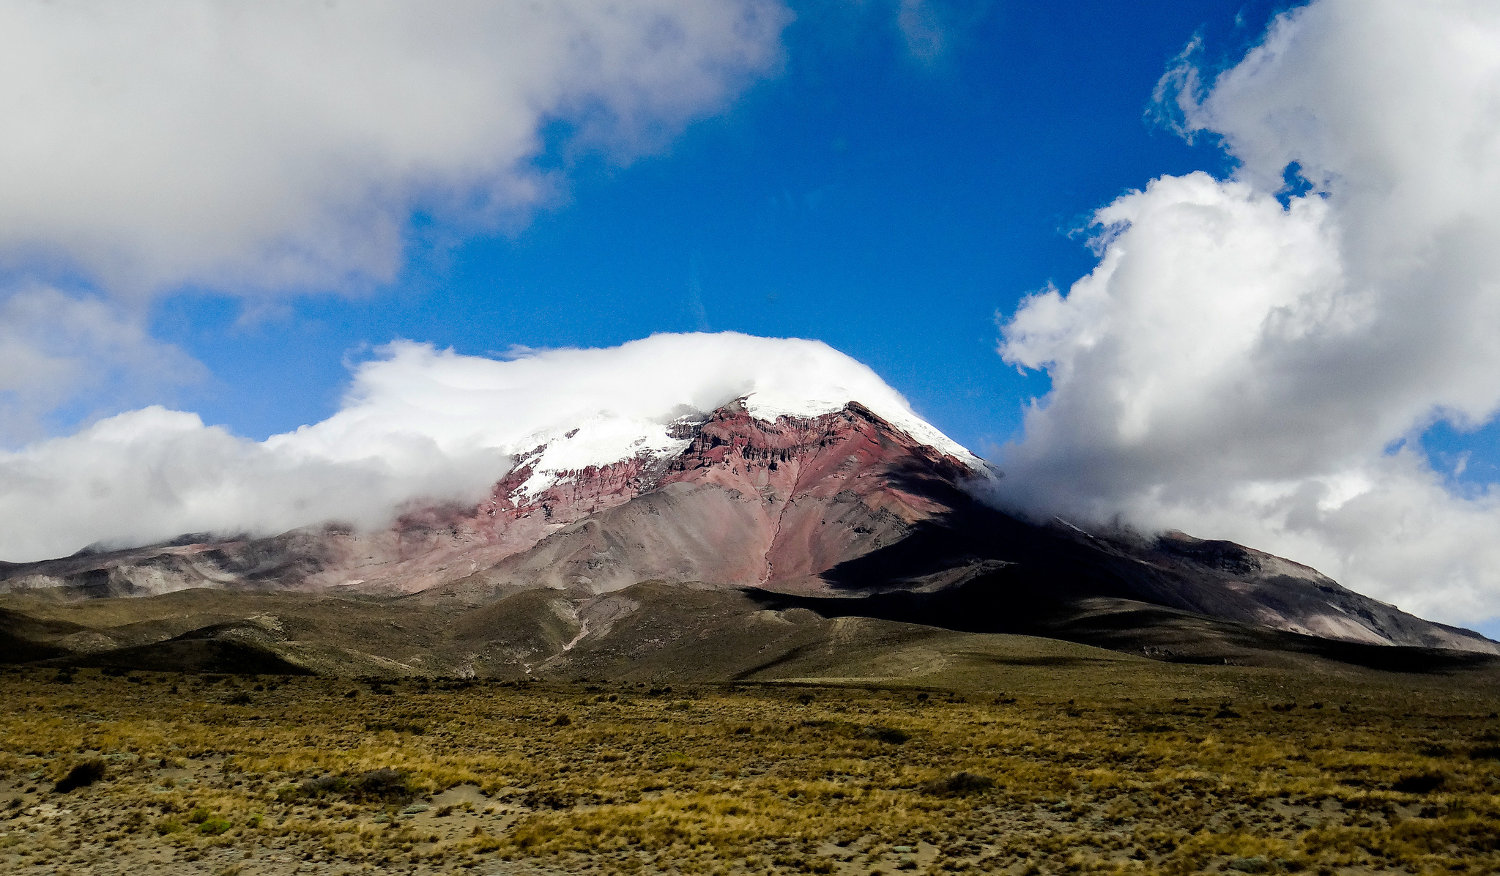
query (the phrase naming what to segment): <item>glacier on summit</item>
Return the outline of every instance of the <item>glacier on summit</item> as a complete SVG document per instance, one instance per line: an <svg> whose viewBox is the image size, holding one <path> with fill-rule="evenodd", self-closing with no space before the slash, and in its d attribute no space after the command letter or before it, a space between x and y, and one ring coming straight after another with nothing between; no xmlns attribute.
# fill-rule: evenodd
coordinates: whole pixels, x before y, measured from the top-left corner
<svg viewBox="0 0 1500 876"><path fill-rule="evenodd" d="M918 441L984 471L983 462L919 417L903 397L866 366L818 341L697 333L661 334L604 349L515 349L498 358L471 356L403 340L383 347L376 358L358 365L339 410L325 420L256 442L204 423L195 414L152 408L122 413L70 435L0 454L0 560L25 561L71 553L88 545L123 546L163 540L187 532L266 535L332 520L367 528L385 526L412 501L478 502L521 459L532 468L520 491L536 496L567 472L638 457L667 458L687 446L681 428L738 399L755 419L820 416L857 401Z"/></svg>

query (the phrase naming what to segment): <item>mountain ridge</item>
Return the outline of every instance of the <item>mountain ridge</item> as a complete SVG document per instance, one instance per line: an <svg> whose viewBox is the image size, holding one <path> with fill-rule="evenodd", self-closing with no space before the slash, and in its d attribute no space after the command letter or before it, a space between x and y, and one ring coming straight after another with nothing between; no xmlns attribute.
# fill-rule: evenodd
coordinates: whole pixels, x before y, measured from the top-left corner
<svg viewBox="0 0 1500 876"><path fill-rule="evenodd" d="M978 500L968 481L998 476L981 463L927 444L857 401L812 417L781 414L767 421L742 397L706 414L675 419L670 428L671 453L655 446L613 462L543 470L548 447L540 445L521 457L478 504L436 503L409 509L387 529L370 532L330 524L271 536L172 543L0 567L0 593L70 600L163 594L190 589L417 600L420 604L479 610L534 593L523 616L558 630L528 649L565 664L613 631L611 621L582 619L614 595L653 582L708 591L743 592L779 611L808 610L825 617L866 616L959 630L1110 640L1109 611L1126 616L1144 605L1254 628L1368 645L1396 645L1500 653L1500 646L1474 633L1428 622L1348 590L1308 567L1242 546L1172 533L1149 537L1123 530L1095 534L1062 522L1038 525L1008 515ZM49 653L55 637L34 644L35 653ZM532 636L515 627L517 643Z"/></svg>

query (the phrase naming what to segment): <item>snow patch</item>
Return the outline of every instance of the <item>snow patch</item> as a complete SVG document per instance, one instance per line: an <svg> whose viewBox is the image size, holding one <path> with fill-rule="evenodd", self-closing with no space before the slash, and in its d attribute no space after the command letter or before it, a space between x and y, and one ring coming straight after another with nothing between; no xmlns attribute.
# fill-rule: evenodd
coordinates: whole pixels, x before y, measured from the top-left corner
<svg viewBox="0 0 1500 876"><path fill-rule="evenodd" d="M403 340L379 350L377 358L359 365L340 410L328 419L254 443L186 413L150 408L109 418L71 435L0 456L0 560L23 561L66 555L92 543L122 546L164 540L185 532L271 534L334 520L369 528L386 526L404 504L415 501L481 501L487 490L517 463L534 467L523 489L534 497L564 473L634 458L675 456L687 446L687 425L740 398L755 418L816 417L858 402L919 442L960 459L981 476L989 472L981 461L926 422L870 368L818 341L725 334L661 334L608 349L515 350L499 358L469 356Z"/></svg>
<svg viewBox="0 0 1500 876"><path fill-rule="evenodd" d="M712 411L739 399L750 416L770 423L781 417L808 419L842 410L849 402L858 402L917 441L959 459L982 476L990 471L979 459L914 413L905 399L866 366L818 341L761 338L727 332L720 334L659 335L604 350L522 351L503 361L464 357L419 346L395 350L395 356L416 356L419 368L463 370L467 392L495 392L497 413L504 409L507 421L489 424L497 449L516 456L516 465L531 465L532 473L512 495L531 500L566 478L566 473L637 458L671 459L689 445L688 427L702 423ZM518 436L520 428L542 422L546 424Z"/></svg>

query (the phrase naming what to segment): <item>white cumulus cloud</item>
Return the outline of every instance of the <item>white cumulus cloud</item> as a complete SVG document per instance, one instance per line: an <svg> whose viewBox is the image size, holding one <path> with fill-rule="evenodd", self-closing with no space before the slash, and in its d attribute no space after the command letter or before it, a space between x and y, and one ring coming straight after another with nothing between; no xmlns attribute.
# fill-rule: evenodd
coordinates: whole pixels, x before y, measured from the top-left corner
<svg viewBox="0 0 1500 876"><path fill-rule="evenodd" d="M1456 495L1410 441L1439 419L1467 428L1494 418L1500 400L1500 98L1500 7L1483 0L1320 0L1277 17L1263 41L1235 66L1212 79L1188 61L1165 76L1161 93L1188 135L1217 137L1239 164L1229 180L1201 174L1159 178L1096 213L1099 265L1065 292L1050 288L1028 298L1002 326L1001 353L1009 363L1050 373L1053 389L1027 411L1024 438L1006 450L1003 501L1035 510L1230 538L1306 561L1363 591L1441 620L1475 622L1500 613L1500 490ZM1292 164L1311 187L1300 195L1282 184Z"/></svg>
<svg viewBox="0 0 1500 876"><path fill-rule="evenodd" d="M535 205L549 185L532 161L546 148L543 128L556 122L571 126L587 144L625 155L654 147L689 119L712 110L776 61L786 12L772 0L643 0L627 4L564 0L536 3L363 1L359 2L23 2L0 5L0 170L0 253L12 261L58 259L110 288L154 288L185 283L278 290L340 286L350 279L389 280L400 263L403 231L412 208L489 225L499 212Z"/></svg>
<svg viewBox="0 0 1500 876"><path fill-rule="evenodd" d="M115 412L145 399L96 387L142 387L191 379L203 369L149 334L149 308L160 295L206 288L250 299L252 310L289 293L362 291L398 277L415 213L434 219L448 240L509 225L564 197L566 167L586 151L619 163L662 147L691 120L717 111L758 76L775 71L789 14L778 0L549 0L542 2L363 0L359 2L20 0L0 9L0 316L26 311L0 333L0 443L44 433L51 414L84 405L83 415ZM49 295L63 306L49 312L33 305ZM70 349L48 339L76 337ZM20 336L34 328L39 344Z"/></svg>
<svg viewBox="0 0 1500 876"><path fill-rule="evenodd" d="M0 454L0 560L21 561L65 555L95 542L119 546L153 542L192 532L271 534L331 520L372 528L389 522L407 501L480 501L519 454L554 441L544 463L559 469L606 463L674 444L667 427L678 417L706 413L745 396L756 416L817 415L858 400L921 440L958 455L965 452L915 415L903 397L862 364L818 341L725 334L658 335L609 349L518 350L505 359L466 356L410 342L395 343L358 368L340 411L326 420L255 443L202 423L198 415L152 407L117 415L76 433Z"/></svg>

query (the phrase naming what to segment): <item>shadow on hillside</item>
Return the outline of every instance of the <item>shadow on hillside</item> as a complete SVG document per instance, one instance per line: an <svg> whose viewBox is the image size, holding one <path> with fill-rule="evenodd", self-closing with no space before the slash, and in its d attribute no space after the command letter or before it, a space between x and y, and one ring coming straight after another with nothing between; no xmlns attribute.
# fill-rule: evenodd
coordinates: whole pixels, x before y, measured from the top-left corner
<svg viewBox="0 0 1500 876"><path fill-rule="evenodd" d="M952 510L916 524L903 540L832 568L821 576L838 596L820 597L749 591L749 597L771 608L803 607L825 617L864 616L967 632L1028 634L1077 642L1177 663L1283 665L1311 658L1382 671L1423 674L1500 667L1500 657L1470 652L1349 642L1285 632L1201 614L1198 603L1212 604L1215 589L1195 586L1182 572L1139 559L1127 544L1098 538L1060 524L1038 525L1024 522L978 502L930 466L914 462L888 473L894 488L935 502Z"/></svg>

